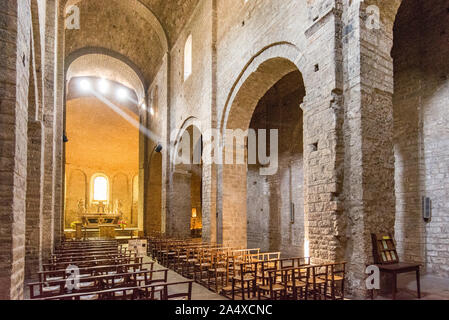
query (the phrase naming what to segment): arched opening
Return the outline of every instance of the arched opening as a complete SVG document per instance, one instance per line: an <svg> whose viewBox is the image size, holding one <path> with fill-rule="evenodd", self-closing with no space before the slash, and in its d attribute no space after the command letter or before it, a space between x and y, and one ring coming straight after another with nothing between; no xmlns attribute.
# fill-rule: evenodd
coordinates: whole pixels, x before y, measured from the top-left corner
<svg viewBox="0 0 449 320"><path fill-rule="evenodd" d="M247 178L247 244L248 248L259 248L263 251L280 252L286 256L302 256L304 247L303 155L303 118L302 111L299 106L305 94L305 90L300 72L294 71L281 78L274 86L270 88L259 102L253 114L249 128L255 132L258 144L252 148L253 152L257 150L257 161L248 162ZM278 168L269 175L261 175L261 170L264 166L259 158L266 152L260 148L260 140L265 138L262 130L266 130L267 150L272 150L269 144L274 142L273 133L269 136L270 130L277 130L278 142ZM271 159L275 155L270 154Z"/></svg>
<svg viewBox="0 0 449 320"><path fill-rule="evenodd" d="M286 58L272 58L261 63L255 71L251 73L239 89L232 103L226 123L224 141L225 146L222 176L223 186L222 215L218 238L226 244L259 248L265 251L281 251L285 255L302 255L304 248L305 232L304 228L303 171L303 118L300 106L305 95L305 88L302 76L296 65ZM266 148L261 145L262 141L266 141Z"/></svg>
<svg viewBox="0 0 449 320"><path fill-rule="evenodd" d="M92 185L91 202L97 204L101 202L106 203L108 203L109 199L109 183L108 178L104 175L100 174L96 174L92 179Z"/></svg>
<svg viewBox="0 0 449 320"><path fill-rule="evenodd" d="M170 229L169 234L175 236L187 238L202 238L202 203L203 185L202 181L203 177L202 162L202 156L203 144L201 130L195 125L189 125L183 132L178 141L176 148L176 158L173 172L172 201L172 211L173 215L170 220L169 225Z"/></svg>
<svg viewBox="0 0 449 320"><path fill-rule="evenodd" d="M139 174L139 106L136 91L117 82L105 78L100 72L95 76L78 76L69 68L68 74L72 75L68 82L66 98L65 142L65 172L68 177L80 177L79 179L69 178L65 184L65 223L66 235L70 235L75 223L82 223L87 227L88 237L94 237L98 234L100 222L99 218L107 216L110 223L125 221L127 231L134 231L140 227L138 213L134 206L135 191L133 178ZM88 184L82 182L82 176L87 177ZM129 235L129 232L117 235Z"/></svg>
<svg viewBox="0 0 449 320"><path fill-rule="evenodd" d="M447 225L449 210L447 203L449 195L449 165L449 116L447 105L449 98L449 34L448 5L446 0L426 1L404 0L397 14L394 29L394 46L392 52L394 63L394 83L395 87L394 100L395 185L396 197L396 215L395 234L398 244L399 256L406 261L416 261L426 266L427 271L445 277L449 277L449 256L443 252L449 240ZM426 198L431 202L430 218L424 218Z"/></svg>

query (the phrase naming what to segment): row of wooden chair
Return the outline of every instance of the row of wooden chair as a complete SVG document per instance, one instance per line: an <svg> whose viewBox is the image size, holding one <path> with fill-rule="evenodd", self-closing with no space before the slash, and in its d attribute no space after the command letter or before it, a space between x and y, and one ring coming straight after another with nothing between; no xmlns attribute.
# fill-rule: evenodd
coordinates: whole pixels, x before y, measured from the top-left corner
<svg viewBox="0 0 449 320"><path fill-rule="evenodd" d="M189 240L168 239L155 237L150 239L151 253L156 260L164 266L178 272L184 276L190 278L206 287L231 299L292 299L296 300L317 299L344 299L345 262L313 265L309 257L304 257L281 259L279 252L261 253L259 249L243 249Z"/></svg>
<svg viewBox="0 0 449 320"><path fill-rule="evenodd" d="M63 243L57 248L48 263L43 265L43 270L38 273L39 281L28 284L31 299L58 300L82 300L127 299L133 300L140 299L146 300L191 299L192 285L193 281L182 283L168 283L168 269L153 270L154 262L144 263L142 257L138 257L134 254L121 247L114 241L75 241L68 243ZM175 293L169 292L169 288L175 289Z"/></svg>
<svg viewBox="0 0 449 320"><path fill-rule="evenodd" d="M124 287L112 289L96 291L91 292L87 295L84 293L78 293L42 298L38 300L192 300L192 289L193 281L183 281L183 282L152 284L139 287ZM169 288L178 287L180 286L187 286L185 291L171 293Z"/></svg>

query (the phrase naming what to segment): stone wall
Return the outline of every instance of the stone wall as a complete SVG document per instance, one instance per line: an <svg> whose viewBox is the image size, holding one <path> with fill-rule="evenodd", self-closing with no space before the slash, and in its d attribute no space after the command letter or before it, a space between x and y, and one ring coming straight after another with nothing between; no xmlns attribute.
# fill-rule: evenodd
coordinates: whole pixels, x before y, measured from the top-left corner
<svg viewBox="0 0 449 320"><path fill-rule="evenodd" d="M23 290L25 255L26 193L27 165L27 132L30 48L32 22L31 17L31 5L29 0L19 0L17 1L3 1L0 5L0 26L2 35L0 39L1 55L0 66L3 71L0 76L0 122L1 126L0 143L0 214L2 222L0 229L0 299L19 299L23 297Z"/></svg>
<svg viewBox="0 0 449 320"><path fill-rule="evenodd" d="M422 2L413 0L404 1L397 15L394 33L394 49L392 53L395 67L395 85L394 108L395 131L396 181L396 222L395 229L400 257L404 260L422 263L429 272L445 277L449 276L448 230L449 222L449 208L447 202L449 191L447 180L449 176L448 166L449 154L448 134L449 120L447 109L449 98L449 62L447 62L449 29L447 6L447 1ZM422 199L425 195L432 200L432 220L425 222L422 215Z"/></svg>
<svg viewBox="0 0 449 320"><path fill-rule="evenodd" d="M261 163L248 165L247 188L247 218L248 248L259 248L263 251L279 251L285 256L303 256L305 234L304 225L303 142L303 128L302 112L300 105L305 94L300 72L293 72L283 78L268 91L260 101L254 112L250 128L256 130L264 129L266 130L275 129L279 130L278 142L279 146L279 164L277 172L271 176L264 176L260 175ZM294 218L292 219L292 210L294 210Z"/></svg>

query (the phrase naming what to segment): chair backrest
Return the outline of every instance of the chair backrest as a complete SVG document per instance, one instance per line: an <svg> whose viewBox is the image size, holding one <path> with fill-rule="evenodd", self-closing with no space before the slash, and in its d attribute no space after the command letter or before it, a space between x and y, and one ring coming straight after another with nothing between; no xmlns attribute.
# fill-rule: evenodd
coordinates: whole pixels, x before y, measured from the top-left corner
<svg viewBox="0 0 449 320"><path fill-rule="evenodd" d="M247 276L255 277L253 278L256 279L258 270L259 262L248 262L246 263L241 263L239 267L240 267L240 271L238 276L243 283L244 278Z"/></svg>
<svg viewBox="0 0 449 320"><path fill-rule="evenodd" d="M175 283L165 284L164 286L164 290L163 299L166 300L185 300L189 301L192 300L192 294L193 282L192 280L190 281L181 282ZM176 288L177 286L176 293L169 294L170 289L168 288L176 286ZM185 290L180 292L179 289L180 286L185 286L186 288Z"/></svg>

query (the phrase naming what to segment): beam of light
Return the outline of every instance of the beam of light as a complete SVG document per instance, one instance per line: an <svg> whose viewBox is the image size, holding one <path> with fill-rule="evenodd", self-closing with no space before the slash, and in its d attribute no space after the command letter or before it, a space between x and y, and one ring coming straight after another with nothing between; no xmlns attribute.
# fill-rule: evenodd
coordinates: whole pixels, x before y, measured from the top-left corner
<svg viewBox="0 0 449 320"><path fill-rule="evenodd" d="M162 141L161 137L160 137L145 127L141 126L140 122L136 120L125 112L122 109L94 90L92 90L93 95L101 101L108 106L115 112L125 120L129 122L130 124L136 128L142 133L154 141Z"/></svg>
<svg viewBox="0 0 449 320"><path fill-rule="evenodd" d="M153 108L151 107L150 109L150 113L153 117L155 113Z"/></svg>

